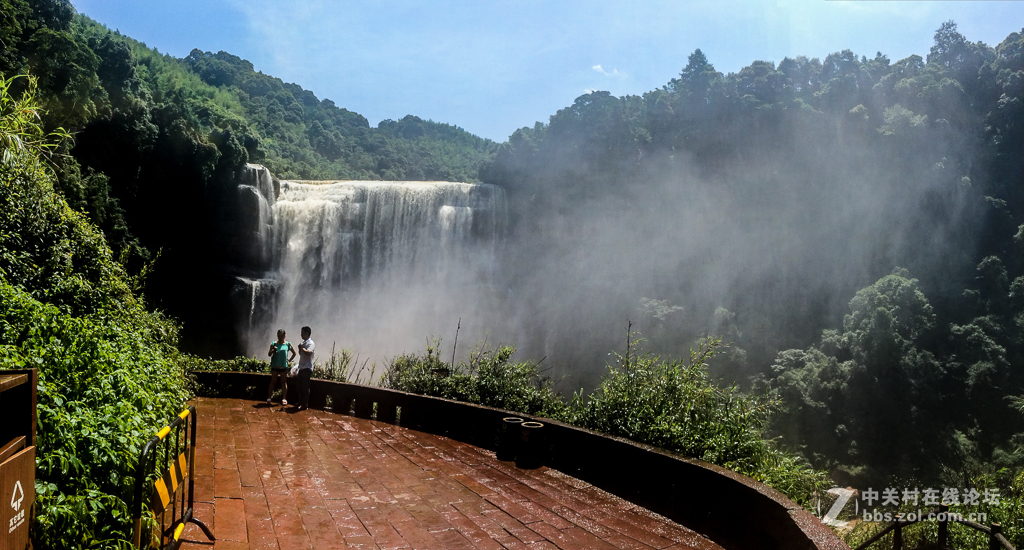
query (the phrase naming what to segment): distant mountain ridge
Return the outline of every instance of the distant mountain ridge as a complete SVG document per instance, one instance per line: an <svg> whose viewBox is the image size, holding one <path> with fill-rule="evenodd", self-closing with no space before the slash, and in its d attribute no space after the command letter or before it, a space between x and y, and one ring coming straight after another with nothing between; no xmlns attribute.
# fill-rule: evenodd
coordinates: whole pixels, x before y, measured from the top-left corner
<svg viewBox="0 0 1024 550"><path fill-rule="evenodd" d="M482 161L497 148L494 142L473 135L457 127L408 115L398 121L386 119L372 129L363 116L337 106L330 99L318 100L313 93L298 86L256 71L250 62L226 52L211 53L194 50L182 62L206 84L230 95L228 110L242 109L251 129L260 135L265 158L259 159L281 177L309 179L355 179L476 181ZM141 45L134 48L141 59L146 55Z"/></svg>

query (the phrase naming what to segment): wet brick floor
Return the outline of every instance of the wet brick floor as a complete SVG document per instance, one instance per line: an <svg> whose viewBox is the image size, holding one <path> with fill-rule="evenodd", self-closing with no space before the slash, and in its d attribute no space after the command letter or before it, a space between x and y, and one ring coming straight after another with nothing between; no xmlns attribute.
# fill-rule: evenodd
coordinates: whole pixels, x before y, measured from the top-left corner
<svg viewBox="0 0 1024 550"><path fill-rule="evenodd" d="M211 528L218 540L212 546L198 528L190 524L183 536L185 549L278 549L287 550L356 548L375 549L647 549L716 549L720 547L689 529L553 469L524 470L496 459L492 452L443 437L418 432L389 424L321 411L301 411L253 401L203 398L197 400L199 442L196 454L195 516Z"/></svg>

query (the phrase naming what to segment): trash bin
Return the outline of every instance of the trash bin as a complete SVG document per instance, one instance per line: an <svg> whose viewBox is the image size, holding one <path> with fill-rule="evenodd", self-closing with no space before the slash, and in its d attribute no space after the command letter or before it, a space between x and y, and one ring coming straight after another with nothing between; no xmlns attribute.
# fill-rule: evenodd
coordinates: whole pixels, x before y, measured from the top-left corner
<svg viewBox="0 0 1024 550"><path fill-rule="evenodd" d="M0 424L0 527L3 531L0 537L0 550L25 550L30 548L29 528L34 507L36 399L37 373L35 369L0 371L0 411L6 420Z"/></svg>
<svg viewBox="0 0 1024 550"><path fill-rule="evenodd" d="M524 420L518 417L504 417L499 429L498 444L496 455L497 459L503 461L515 461L521 437L521 426Z"/></svg>
<svg viewBox="0 0 1024 550"><path fill-rule="evenodd" d="M533 469L541 467L546 459L546 449L545 434L543 430L545 424L538 422L523 422L521 425L521 435L520 444L515 459L515 463L518 468L529 469Z"/></svg>

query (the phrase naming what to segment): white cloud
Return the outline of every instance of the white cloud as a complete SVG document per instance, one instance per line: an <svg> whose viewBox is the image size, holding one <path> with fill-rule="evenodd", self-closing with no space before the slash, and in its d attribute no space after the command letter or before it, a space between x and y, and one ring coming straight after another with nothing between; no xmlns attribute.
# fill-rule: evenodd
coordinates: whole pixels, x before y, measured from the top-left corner
<svg viewBox="0 0 1024 550"><path fill-rule="evenodd" d="M624 77L625 75L619 73L617 69L614 69L610 72L603 69L602 65L598 64L598 65L591 66L593 70L598 72L606 76L613 77Z"/></svg>

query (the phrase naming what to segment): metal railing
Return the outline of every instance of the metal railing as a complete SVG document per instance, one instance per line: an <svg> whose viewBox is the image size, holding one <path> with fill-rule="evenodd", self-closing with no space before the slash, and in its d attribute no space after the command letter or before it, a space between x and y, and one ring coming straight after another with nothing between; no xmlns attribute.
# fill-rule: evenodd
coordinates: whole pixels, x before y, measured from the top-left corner
<svg viewBox="0 0 1024 550"><path fill-rule="evenodd" d="M938 522L938 539L935 548L942 549L949 549L948 542L948 530L950 522L958 523L989 535L989 550L1016 550L1003 534L1001 525L997 523L991 523L988 527L966 519L954 513L949 513L949 504L942 504L933 514L918 514L917 518L911 521L902 519L903 514L897 515L896 521L854 549L855 550L864 550L890 533L893 532L893 550L903 550L903 528L922 521L928 516L936 518Z"/></svg>
<svg viewBox="0 0 1024 550"><path fill-rule="evenodd" d="M196 414L194 405L184 410L169 424L161 429L143 448L140 454L136 470L134 493L133 514L134 520L133 545L138 548L152 548L155 537L151 531L149 539L143 542L142 520L144 489L151 483L153 487L150 508L155 523L159 516L159 548L175 550L181 545L181 536L187 523L193 523L199 526L211 541L215 539L208 527L201 521L193 517L194 493L194 471L196 440ZM154 482L150 475L162 453L162 463L168 466ZM181 494L184 490L187 481L187 494Z"/></svg>

